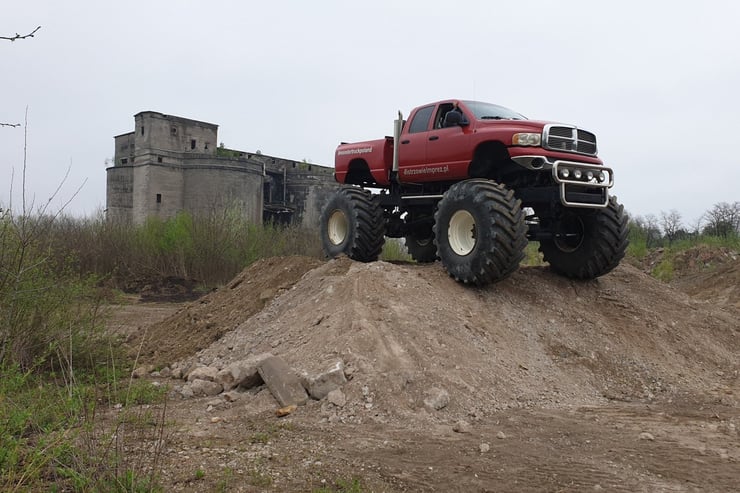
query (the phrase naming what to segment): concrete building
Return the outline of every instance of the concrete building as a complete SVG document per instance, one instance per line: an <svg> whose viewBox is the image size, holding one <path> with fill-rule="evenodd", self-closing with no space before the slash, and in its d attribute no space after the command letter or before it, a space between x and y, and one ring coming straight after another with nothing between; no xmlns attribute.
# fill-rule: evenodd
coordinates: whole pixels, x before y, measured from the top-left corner
<svg viewBox="0 0 740 493"><path fill-rule="evenodd" d="M239 211L252 222L259 223L270 220L312 227L318 226L321 207L326 201L328 194L338 186L333 177L333 168L254 153L227 149L218 144L218 125L150 111L136 113L134 131L115 136L114 166L107 168L107 187L106 208L108 220L142 223L149 217L170 218L183 210L195 215L207 214L230 208Z"/></svg>

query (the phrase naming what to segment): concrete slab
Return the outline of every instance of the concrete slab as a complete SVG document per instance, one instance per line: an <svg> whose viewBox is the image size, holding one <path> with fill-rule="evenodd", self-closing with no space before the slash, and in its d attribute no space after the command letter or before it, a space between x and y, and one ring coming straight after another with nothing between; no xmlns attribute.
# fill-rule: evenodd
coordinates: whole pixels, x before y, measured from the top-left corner
<svg viewBox="0 0 740 493"><path fill-rule="evenodd" d="M258 368L259 373L265 383L273 395L282 407L293 405L302 405L308 400L308 396L300 381L299 376L280 358L276 356L272 356L262 361Z"/></svg>

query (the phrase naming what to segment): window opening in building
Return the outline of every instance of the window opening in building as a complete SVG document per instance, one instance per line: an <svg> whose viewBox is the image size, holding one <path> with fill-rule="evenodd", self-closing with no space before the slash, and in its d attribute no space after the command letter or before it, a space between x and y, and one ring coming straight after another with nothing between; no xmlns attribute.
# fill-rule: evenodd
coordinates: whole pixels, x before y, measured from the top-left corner
<svg viewBox="0 0 740 493"><path fill-rule="evenodd" d="M157 203L161 203L162 201L162 195L159 193L157 193L156 196L156 201Z"/></svg>
<svg viewBox="0 0 740 493"><path fill-rule="evenodd" d="M195 149L196 145L196 140L192 139L191 140L190 142L191 146L191 150Z"/></svg>
<svg viewBox="0 0 740 493"><path fill-rule="evenodd" d="M121 164L124 165L128 163L128 159L127 158L123 158L122 160L121 158Z"/></svg>
<svg viewBox="0 0 740 493"><path fill-rule="evenodd" d="M142 126L141 129L141 135L144 135L144 126Z"/></svg>
<svg viewBox="0 0 740 493"><path fill-rule="evenodd" d="M177 133L177 129L176 127L172 127L171 130L171 135L176 135Z"/></svg>
<svg viewBox="0 0 740 493"><path fill-rule="evenodd" d="M209 146L209 144L207 141L204 145L204 149L207 150L208 150Z"/></svg>
<svg viewBox="0 0 740 493"><path fill-rule="evenodd" d="M162 163L163 162L163 158L160 156L158 156L157 159L158 163Z"/></svg>

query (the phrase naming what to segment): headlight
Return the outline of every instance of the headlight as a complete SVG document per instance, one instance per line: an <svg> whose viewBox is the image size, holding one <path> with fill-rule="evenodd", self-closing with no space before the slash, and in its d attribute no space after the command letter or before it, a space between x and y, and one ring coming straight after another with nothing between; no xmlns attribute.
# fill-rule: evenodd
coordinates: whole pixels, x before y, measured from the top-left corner
<svg viewBox="0 0 740 493"><path fill-rule="evenodd" d="M580 180L582 175L582 174L581 170L577 169L575 169L573 174L574 178Z"/></svg>
<svg viewBox="0 0 740 493"><path fill-rule="evenodd" d="M565 168L561 168L559 173L562 178L566 178L566 179L570 176L570 172L569 169Z"/></svg>
<svg viewBox="0 0 740 493"><path fill-rule="evenodd" d="M541 134L537 133L518 133L513 135L512 140L513 145L524 146L541 146Z"/></svg>

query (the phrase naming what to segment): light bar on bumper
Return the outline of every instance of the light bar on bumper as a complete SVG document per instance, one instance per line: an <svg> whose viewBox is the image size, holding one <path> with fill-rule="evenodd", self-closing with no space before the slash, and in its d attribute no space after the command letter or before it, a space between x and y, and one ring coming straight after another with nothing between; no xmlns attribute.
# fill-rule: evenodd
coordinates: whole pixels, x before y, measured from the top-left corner
<svg viewBox="0 0 740 493"><path fill-rule="evenodd" d="M561 201L564 205L574 207L605 207L608 203L608 188L612 188L614 181L614 177L612 169L601 165L596 165L583 163L557 160L552 165L552 175L555 181L560 184L560 195ZM574 188L578 190L589 188L597 188L604 189L603 197L603 201L599 203L586 203L570 200L569 197Z"/></svg>

